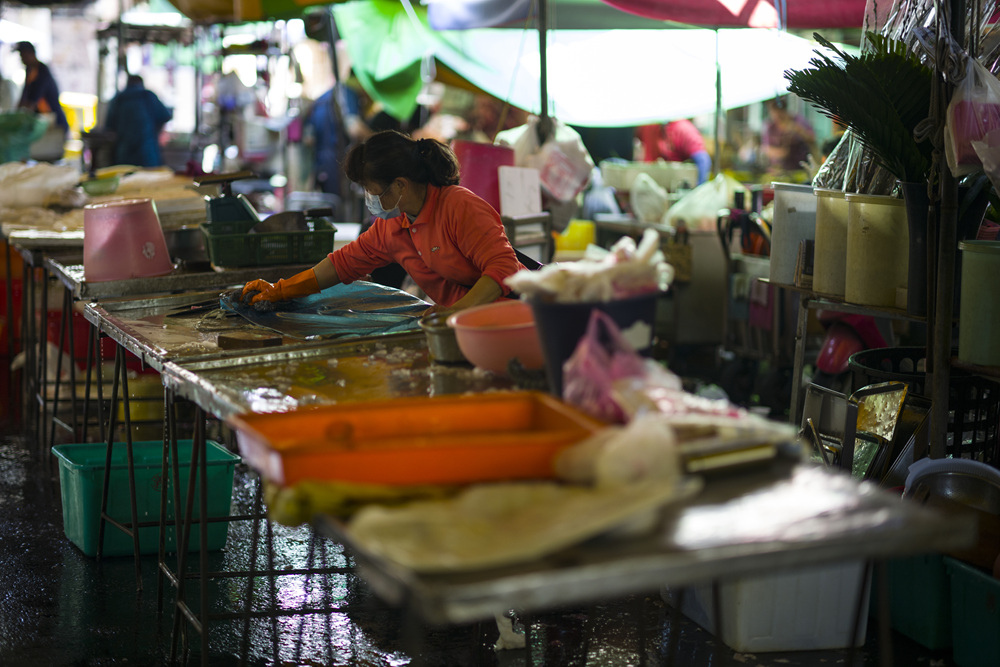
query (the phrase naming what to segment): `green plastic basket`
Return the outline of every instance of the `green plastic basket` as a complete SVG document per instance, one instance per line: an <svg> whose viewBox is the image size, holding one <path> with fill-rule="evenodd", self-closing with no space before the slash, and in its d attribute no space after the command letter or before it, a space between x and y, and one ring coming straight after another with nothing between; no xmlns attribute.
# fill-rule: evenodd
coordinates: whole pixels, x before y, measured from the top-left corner
<svg viewBox="0 0 1000 667"><path fill-rule="evenodd" d="M95 556L97 552L104 470L107 447L106 443L82 443L54 446L51 451L59 460L59 470L64 532L68 538L88 556ZM133 455L138 519L140 523L159 520L162 479L163 441L133 442ZM207 474L207 509L210 517L230 517L235 465L241 459L216 442L208 441L206 450ZM128 524L131 520L126 443L114 444L111 466L107 514L118 521ZM113 525L106 523L102 556L133 555L133 539ZM177 443L181 503L185 501L190 471L192 440L181 440ZM140 554L156 554L159 547L159 529L156 525L139 528ZM208 529L208 548L213 551L224 547L228 531L228 522L209 522ZM168 552L176 552L172 485L168 476L166 548ZM189 550L199 549L199 529L195 524L191 529ZM198 516L200 480L194 496L194 517Z"/></svg>
<svg viewBox="0 0 1000 667"><path fill-rule="evenodd" d="M200 225L206 240L206 246L212 265L219 268L230 268L310 263L318 262L333 250L336 227L328 221L314 220L312 231L266 233L247 233L257 221L239 221L204 223Z"/></svg>

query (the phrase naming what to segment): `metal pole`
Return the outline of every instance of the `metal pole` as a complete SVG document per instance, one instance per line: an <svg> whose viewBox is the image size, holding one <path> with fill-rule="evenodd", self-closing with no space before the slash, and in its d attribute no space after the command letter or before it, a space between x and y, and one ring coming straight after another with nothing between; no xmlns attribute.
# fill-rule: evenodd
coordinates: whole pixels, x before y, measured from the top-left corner
<svg viewBox="0 0 1000 667"><path fill-rule="evenodd" d="M723 119L722 96L722 81L721 68L719 54L720 49L719 36L719 31L717 27L715 30L715 55L716 77L716 104L714 134L714 146L713 173L721 173L721 141L720 136L722 129Z"/></svg>
<svg viewBox="0 0 1000 667"><path fill-rule="evenodd" d="M929 455L932 459L945 457L948 426L951 347L952 349L953 293L957 238L957 184L948 167L941 167L940 172L940 220L938 232L936 299L932 345L932 402L930 418ZM948 4L950 32L957 43L964 44L966 0L951 0ZM952 88L939 73L936 85L943 86L943 106L952 97Z"/></svg>
<svg viewBox="0 0 1000 667"><path fill-rule="evenodd" d="M540 113L537 131L540 145L544 143L550 135L552 123L548 113L547 78L547 0L538 0L538 24L540 59Z"/></svg>

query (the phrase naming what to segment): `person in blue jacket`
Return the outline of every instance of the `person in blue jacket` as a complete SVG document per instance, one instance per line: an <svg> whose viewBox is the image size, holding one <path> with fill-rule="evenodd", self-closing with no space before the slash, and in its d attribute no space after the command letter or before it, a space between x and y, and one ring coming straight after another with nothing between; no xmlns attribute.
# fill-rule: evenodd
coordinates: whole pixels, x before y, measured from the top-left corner
<svg viewBox="0 0 1000 667"><path fill-rule="evenodd" d="M116 163L147 167L157 167L163 164L159 142L159 135L164 124L172 118L172 111L162 103L155 93L146 89L142 77L133 74L128 76L126 87L110 101L106 116L105 127L116 134L115 157Z"/></svg>
<svg viewBox="0 0 1000 667"><path fill-rule="evenodd" d="M25 81L18 104L19 108L38 113L50 113L54 115L54 121L55 125L65 131L68 127L68 122L59 102L60 91L57 84L48 67L37 59L34 45L29 42L23 41L14 45L13 50L18 52L25 67Z"/></svg>
<svg viewBox="0 0 1000 667"><path fill-rule="evenodd" d="M316 188L322 192L341 196L342 179L341 175L343 158L351 146L372 134L361 118L359 94L349 85L339 82L316 100L308 111L303 125L305 142L313 147L313 168ZM334 108L335 101L340 110Z"/></svg>

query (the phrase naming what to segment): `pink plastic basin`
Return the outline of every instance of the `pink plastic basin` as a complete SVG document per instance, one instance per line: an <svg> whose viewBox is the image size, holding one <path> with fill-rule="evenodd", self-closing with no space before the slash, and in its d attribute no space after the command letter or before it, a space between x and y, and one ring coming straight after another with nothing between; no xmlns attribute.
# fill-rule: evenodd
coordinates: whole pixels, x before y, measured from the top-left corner
<svg viewBox="0 0 1000 667"><path fill-rule="evenodd" d="M174 267L167 248L164 235L153 202L149 199L130 199L84 206L84 267L85 279L90 282L116 280L164 275L170 273Z"/></svg>
<svg viewBox="0 0 1000 667"><path fill-rule="evenodd" d="M527 303L515 300L506 300L467 309L451 315L446 322L456 331L456 338L463 355L477 367L500 374L507 374L508 361L515 358L527 369L539 369L543 367L543 356L531 306Z"/></svg>

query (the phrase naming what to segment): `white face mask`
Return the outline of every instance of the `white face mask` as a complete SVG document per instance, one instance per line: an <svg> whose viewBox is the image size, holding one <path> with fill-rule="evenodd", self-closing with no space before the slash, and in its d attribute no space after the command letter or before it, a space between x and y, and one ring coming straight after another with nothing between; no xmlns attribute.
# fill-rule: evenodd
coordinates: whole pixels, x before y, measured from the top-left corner
<svg viewBox="0 0 1000 667"><path fill-rule="evenodd" d="M383 208L380 197L392 186L391 185L379 195L374 195L365 190L365 200L366 206L371 214L376 217L387 219L397 217L401 214L398 205L402 192L392 210Z"/></svg>

